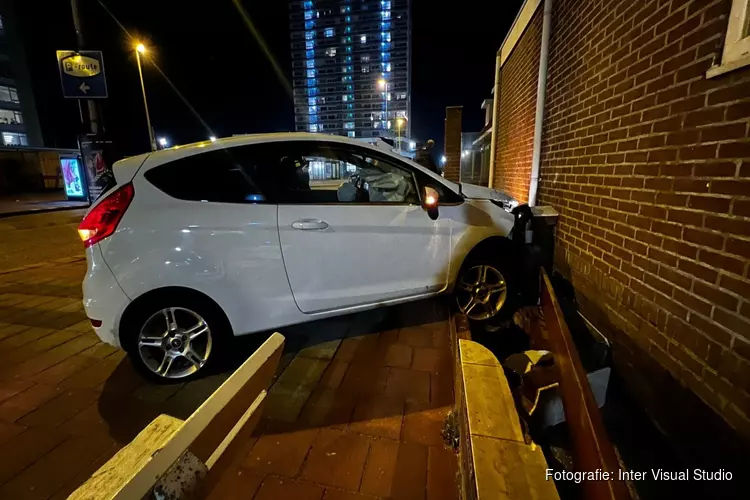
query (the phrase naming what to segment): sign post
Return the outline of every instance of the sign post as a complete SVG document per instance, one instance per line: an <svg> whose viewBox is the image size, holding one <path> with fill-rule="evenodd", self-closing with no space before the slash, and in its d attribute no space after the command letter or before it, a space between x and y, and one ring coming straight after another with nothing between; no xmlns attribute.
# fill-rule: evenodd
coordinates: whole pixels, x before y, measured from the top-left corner
<svg viewBox="0 0 750 500"><path fill-rule="evenodd" d="M64 98L86 100L107 98L108 94L104 69L102 52L87 50L74 51L70 50L57 50L57 59L63 94ZM78 165L85 173L82 184L86 185L87 191L86 195L91 203L111 186L114 180L111 167L111 162L114 156L112 144L95 125L92 118L92 132L82 134L79 138L82 165ZM77 193L67 192L69 198L74 197ZM90 114L93 103L88 101Z"/></svg>

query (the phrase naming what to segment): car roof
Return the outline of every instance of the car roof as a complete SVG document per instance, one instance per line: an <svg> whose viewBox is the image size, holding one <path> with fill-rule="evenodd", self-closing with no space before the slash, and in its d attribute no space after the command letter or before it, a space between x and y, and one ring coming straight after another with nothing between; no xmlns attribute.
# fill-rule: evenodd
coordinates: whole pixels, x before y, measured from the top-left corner
<svg viewBox="0 0 750 500"><path fill-rule="evenodd" d="M129 164L136 167L141 174L155 167L186 157L209 151L215 151L233 147L254 144L293 141L314 141L332 143L338 143L368 149L379 153L388 155L407 163L445 184L457 189L456 185L396 152L395 148L388 146L382 141L383 147L378 147L359 139L317 133L295 132L285 133L249 134L218 139L214 141L209 140L185 145L179 145L150 153L145 161L139 162L134 161ZM127 158L121 162L128 162Z"/></svg>
<svg viewBox="0 0 750 500"><path fill-rule="evenodd" d="M361 140L333 135L299 132L291 132L287 133L274 133L238 135L230 137L193 143L184 145L178 145L151 153L148 163L150 168L154 166L192 155L214 150L218 150L240 146L262 143L294 141L308 141L331 142L362 147L367 147L379 151L383 150Z"/></svg>

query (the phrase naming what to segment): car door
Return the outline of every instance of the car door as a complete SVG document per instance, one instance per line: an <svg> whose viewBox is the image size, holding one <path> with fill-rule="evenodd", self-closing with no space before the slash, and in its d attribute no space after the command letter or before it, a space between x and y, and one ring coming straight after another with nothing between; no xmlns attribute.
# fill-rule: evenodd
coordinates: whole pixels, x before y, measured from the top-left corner
<svg viewBox="0 0 750 500"><path fill-rule="evenodd" d="M408 165L369 148L340 143L316 141L299 141L288 149L289 153L280 160L279 173L281 182L278 210L279 235L284 262L295 302L302 312L311 313L355 307L432 294L443 290L447 285L450 257L450 220L431 220L420 204L419 188Z"/></svg>

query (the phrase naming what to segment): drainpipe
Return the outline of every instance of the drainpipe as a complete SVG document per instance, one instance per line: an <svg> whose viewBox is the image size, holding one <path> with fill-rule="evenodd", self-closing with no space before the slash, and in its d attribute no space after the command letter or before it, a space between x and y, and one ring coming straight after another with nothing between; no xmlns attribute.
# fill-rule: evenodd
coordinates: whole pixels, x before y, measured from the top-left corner
<svg viewBox="0 0 750 500"><path fill-rule="evenodd" d="M496 60L496 65L494 85L493 100L492 125L491 130L491 141L489 167L489 178L488 187L493 188L494 181L497 134L498 120L497 113L499 105L500 93L501 58L501 49L497 51Z"/></svg>
<svg viewBox="0 0 750 500"><path fill-rule="evenodd" d="M548 62L553 0L544 0L543 22L539 70L535 122L535 127L533 143L532 166L528 200L528 206L535 206L536 202L541 161L541 151L544 113L546 97L546 89Z"/></svg>

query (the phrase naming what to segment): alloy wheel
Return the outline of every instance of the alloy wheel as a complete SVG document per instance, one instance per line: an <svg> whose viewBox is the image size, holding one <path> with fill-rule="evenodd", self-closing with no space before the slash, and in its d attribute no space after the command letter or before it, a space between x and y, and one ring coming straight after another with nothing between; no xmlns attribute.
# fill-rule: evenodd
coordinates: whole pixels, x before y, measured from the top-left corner
<svg viewBox="0 0 750 500"><path fill-rule="evenodd" d="M471 320L480 321L492 318L503 308L507 298L507 283L501 272L489 265L477 265L466 270L459 279L456 290L456 299L460 312L466 315Z"/></svg>
<svg viewBox="0 0 750 500"><path fill-rule="evenodd" d="M172 307L162 309L153 314L143 325L139 334L137 346L141 359L146 367L152 372L160 377L170 379L177 379L186 377L194 373L204 366L210 356L212 347L212 338L211 331L206 321L197 313L188 309L179 307Z"/></svg>

